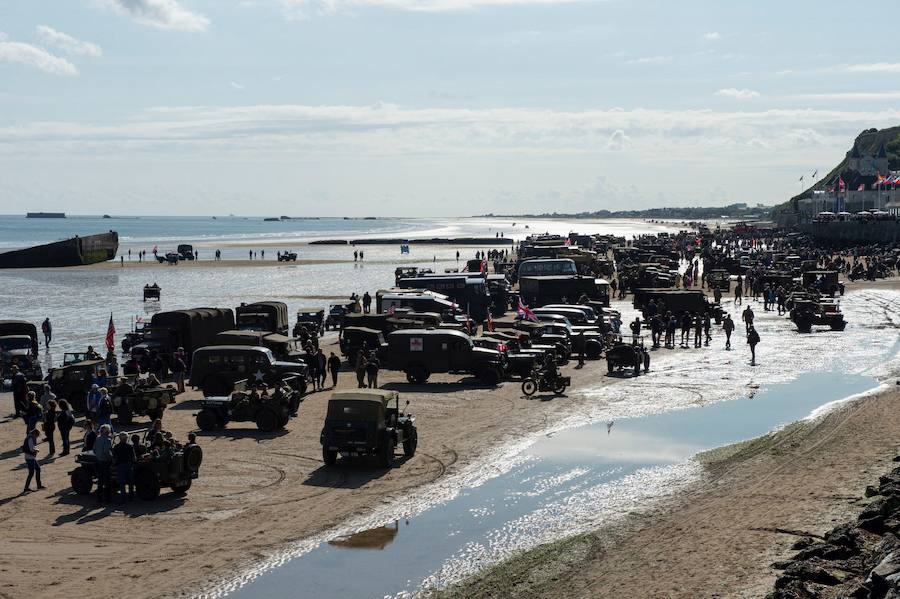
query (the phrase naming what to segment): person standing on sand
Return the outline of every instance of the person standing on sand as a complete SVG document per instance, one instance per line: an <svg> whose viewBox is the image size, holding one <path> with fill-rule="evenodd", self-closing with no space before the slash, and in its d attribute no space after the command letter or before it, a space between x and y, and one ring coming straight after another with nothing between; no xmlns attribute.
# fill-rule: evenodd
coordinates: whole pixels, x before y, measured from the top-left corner
<svg viewBox="0 0 900 599"><path fill-rule="evenodd" d="M368 388L378 388L378 377L380 364L374 352L369 355L365 368L368 381Z"/></svg>
<svg viewBox="0 0 900 599"><path fill-rule="evenodd" d="M370 313L371 303L372 299L367 290L363 295L362 300L363 312L366 314Z"/></svg>
<svg viewBox="0 0 900 599"><path fill-rule="evenodd" d="M15 363L10 370L11 386L13 394L15 417L24 416L27 408L27 379Z"/></svg>
<svg viewBox="0 0 900 599"><path fill-rule="evenodd" d="M331 374L332 378L332 388L335 388L337 386L338 378L338 374L341 368L341 361L339 357L333 352L331 352L328 361L328 368Z"/></svg>
<svg viewBox="0 0 900 599"><path fill-rule="evenodd" d="M264 261L265 255L265 249L261 250L261 255L260 253L261 259L263 259Z"/></svg>
<svg viewBox="0 0 900 599"><path fill-rule="evenodd" d="M32 429L27 434L22 446L26 466L28 470L28 473L22 495L31 491L30 484L33 477L36 480L37 486L36 490L44 489L41 480L41 476L40 465L37 460L37 452L38 454L37 442L40 432L36 429Z"/></svg>
<svg viewBox="0 0 900 599"><path fill-rule="evenodd" d="M70 433L75 423L75 418L67 401L63 399L59 401L59 413L57 417L57 424L61 438L63 451L59 456L67 456L70 452Z"/></svg>
<svg viewBox="0 0 900 599"><path fill-rule="evenodd" d="M41 326L41 328L45 338L45 348L48 348L52 338L52 326L49 317L46 317Z"/></svg>
<svg viewBox="0 0 900 599"><path fill-rule="evenodd" d="M44 412L42 425L45 437L48 444L49 450L48 456L52 456L56 454L56 449L54 435L56 429L57 413L57 406L56 401L50 400L45 411Z"/></svg>
<svg viewBox="0 0 900 599"><path fill-rule="evenodd" d="M359 252L359 257L360 261L364 260L364 252L362 251Z"/></svg>
<svg viewBox="0 0 900 599"><path fill-rule="evenodd" d="M366 386L365 382L366 368L366 358L363 350L359 350L357 357L355 368L356 375L358 383L358 388L365 388Z"/></svg>
<svg viewBox="0 0 900 599"><path fill-rule="evenodd" d="M316 368L318 376L318 386L320 390L324 388L327 376L327 359L321 348L318 348L314 358L316 364Z"/></svg>
<svg viewBox="0 0 900 599"><path fill-rule="evenodd" d="M357 262L358 260L358 250L354 250L353 254L354 258L354 262Z"/></svg>
<svg viewBox="0 0 900 599"><path fill-rule="evenodd" d="M760 337L755 328L751 325L748 330L747 335L747 342L750 347L751 351L751 366L756 366L755 357L755 349L756 345L760 342Z"/></svg>
<svg viewBox="0 0 900 599"><path fill-rule="evenodd" d="M109 501L111 498L111 477L112 445L110 437L110 426L105 424L100 427L100 434L96 439L93 446L93 451L96 458L96 465L98 482L97 483L97 498L98 502Z"/></svg>

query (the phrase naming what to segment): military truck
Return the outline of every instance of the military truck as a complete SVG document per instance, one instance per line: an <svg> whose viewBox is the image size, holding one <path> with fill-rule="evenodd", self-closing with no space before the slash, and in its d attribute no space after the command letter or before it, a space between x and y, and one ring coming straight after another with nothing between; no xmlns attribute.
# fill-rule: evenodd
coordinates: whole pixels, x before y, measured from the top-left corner
<svg viewBox="0 0 900 599"><path fill-rule="evenodd" d="M387 343L379 354L385 369L405 371L408 382L415 384L424 384L433 373L467 373L477 377L486 385L497 385L505 376L505 362L502 354L498 351L475 346L471 338L461 331L438 329L406 329L391 332L387 338Z"/></svg>
<svg viewBox="0 0 900 599"><path fill-rule="evenodd" d="M731 283L730 274L727 270L721 269L711 269L706 275L706 285L711 290L717 287L724 294L730 293L731 288Z"/></svg>
<svg viewBox="0 0 900 599"><path fill-rule="evenodd" d="M370 389L347 392L335 392L328 402L327 414L320 436L324 464L335 465L338 455L345 458L374 455L378 457L383 467L392 467L397 446L402 446L404 455L409 458L414 456L417 446L417 432L414 416L399 408L399 394L395 391L379 389Z"/></svg>
<svg viewBox="0 0 900 599"><path fill-rule="evenodd" d="M190 375L190 384L202 390L204 396L228 396L234 391L236 382L246 379L252 384L264 383L271 387L284 380L303 395L306 391L306 376L308 372L308 366L302 363L278 361L270 349L263 347L229 345L221 346L206 346L194 351Z"/></svg>
<svg viewBox="0 0 900 599"><path fill-rule="evenodd" d="M39 362L39 345L37 333L37 329L34 324L21 320L0 320L0 375L7 376L12 366L16 365L23 374L30 380L39 380L43 378L42 368Z"/></svg>
<svg viewBox="0 0 900 599"><path fill-rule="evenodd" d="M206 308L189 309L155 313L150 323L143 328L143 339L132 347L131 355L137 359L145 370L154 351L166 362L171 364L173 353L180 347L184 349L188 358L189 366L194 350L212 343L218 332L235 329L234 315L232 309Z"/></svg>
<svg viewBox="0 0 900 599"><path fill-rule="evenodd" d="M279 334L263 331L241 330L218 332L211 345L237 345L265 347L271 350L277 360L283 361L303 363L305 354L298 346L299 340Z"/></svg>
<svg viewBox="0 0 900 599"><path fill-rule="evenodd" d="M278 301L262 301L247 304L243 303L235 309L237 328L241 330L263 331L287 335L289 328L288 308L286 303Z"/></svg>
<svg viewBox="0 0 900 599"><path fill-rule="evenodd" d="M231 421L244 422L249 421L254 422L259 430L267 433L285 427L292 416L296 416L303 396L293 388L288 380L279 381L271 392L267 389L248 388L247 380L236 383L234 392L229 396L218 397L214 396L205 397L201 402L201 410L196 416L197 427L204 431L208 431L221 428Z"/></svg>
<svg viewBox="0 0 900 599"><path fill-rule="evenodd" d="M150 501L158 498L162 488L168 487L177 495L183 495L190 489L193 480L199 477L199 469L203 459L202 449L196 444L189 444L183 447L170 451L165 450L159 455L149 454L135 463L134 474L135 489L138 497L143 500ZM69 472L72 490L79 495L89 495L97 478L96 457L91 450L77 455L75 460L78 466ZM119 483L116 479L116 469L112 468L112 487L117 488Z"/></svg>
<svg viewBox="0 0 900 599"><path fill-rule="evenodd" d="M548 304L556 304L574 302L585 296L589 299L608 302L608 291L609 285L607 281L590 276L578 275L551 275L547 276L527 276L519 278L519 292L524 304L534 307L539 307Z"/></svg>

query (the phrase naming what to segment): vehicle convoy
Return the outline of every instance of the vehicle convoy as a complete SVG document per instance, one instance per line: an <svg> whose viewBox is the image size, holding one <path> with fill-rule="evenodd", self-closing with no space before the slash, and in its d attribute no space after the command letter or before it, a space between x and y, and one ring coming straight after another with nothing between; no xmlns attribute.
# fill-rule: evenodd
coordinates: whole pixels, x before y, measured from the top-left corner
<svg viewBox="0 0 900 599"><path fill-rule="evenodd" d="M237 328L241 330L262 331L287 335L289 328L288 308L286 303L278 301L261 301L247 304L243 303L235 309Z"/></svg>
<svg viewBox="0 0 900 599"><path fill-rule="evenodd" d="M303 363L278 361L270 349L263 347L232 345L208 346L195 350L190 373L190 384L202 391L204 396L227 396L234 392L237 382L246 379L251 386L264 383L271 388L278 383L284 381L301 394L305 394L308 366Z"/></svg>
<svg viewBox="0 0 900 599"><path fill-rule="evenodd" d="M523 394L530 397L539 391L551 391L558 395L564 394L566 389L571 383L571 378L562 376L559 373L541 368L535 368L531 375L523 381L521 387Z"/></svg>
<svg viewBox="0 0 900 599"><path fill-rule="evenodd" d="M234 313L231 309L209 308L197 308L155 313L149 324L143 328L143 339L131 348L131 355L141 363L142 369L146 371L154 351L164 361L171 364L172 355L179 347L184 349L190 363L194 350L211 344L219 332L235 329Z"/></svg>
<svg viewBox="0 0 900 599"><path fill-rule="evenodd" d="M320 436L323 458L326 465L334 465L339 454L342 458L369 456L377 456L384 467L392 467L397 447L402 446L404 455L408 458L414 457L417 446L417 431L414 417L407 411L409 400L402 412L399 406L399 394L395 391L380 389L361 390L335 393L329 399L326 418Z"/></svg>
<svg viewBox="0 0 900 599"><path fill-rule="evenodd" d="M205 431L222 428L229 422L254 422L261 432L270 432L285 427L292 416L296 416L303 396L291 386L291 381L285 379L276 384L273 390L264 387L247 389L247 380L237 382L235 391L229 396L216 397L210 396L201 400L201 410L196 416L197 427Z"/></svg>
<svg viewBox="0 0 900 599"><path fill-rule="evenodd" d="M611 335L606 355L608 370L609 374L631 368L635 376L640 376L642 367L647 373L650 363L650 353L645 349L643 338L624 340L620 335Z"/></svg>
<svg viewBox="0 0 900 599"><path fill-rule="evenodd" d="M405 329L391 332L387 337L387 345L383 347L379 355L384 367L405 372L408 382L415 384L424 384L433 373L467 373L477 377L486 385L497 385L503 378L506 370L503 354L498 351L476 346L468 335L460 331L441 329Z"/></svg>
<svg viewBox="0 0 900 599"><path fill-rule="evenodd" d="M800 333L810 333L813 326L827 326L836 331L843 331L846 327L847 323L837 303L809 295L793 294L789 315Z"/></svg>
<svg viewBox="0 0 900 599"><path fill-rule="evenodd" d="M7 375L10 369L14 364L30 380L39 380L44 377L39 360L39 347L37 329L31 322L20 320L0 320L0 375Z"/></svg>
<svg viewBox="0 0 900 599"><path fill-rule="evenodd" d="M170 488L177 495L183 495L189 490L193 481L199 477L199 469L203 459L203 452L199 445L189 444L174 450L163 450L158 456L151 453L137 462L134 468L134 479L136 494L140 499L149 501L158 498L162 488ZM96 458L91 450L77 455L75 459L78 466L69 472L72 490L79 495L89 495L97 478ZM119 483L116 479L116 469L112 468L112 487L117 488Z"/></svg>

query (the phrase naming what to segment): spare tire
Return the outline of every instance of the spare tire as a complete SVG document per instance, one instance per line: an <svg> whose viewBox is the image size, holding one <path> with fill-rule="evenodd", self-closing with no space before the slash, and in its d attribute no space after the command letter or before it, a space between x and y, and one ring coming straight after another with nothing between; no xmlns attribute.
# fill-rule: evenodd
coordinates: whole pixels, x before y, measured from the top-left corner
<svg viewBox="0 0 900 599"><path fill-rule="evenodd" d="M198 445L195 444L186 446L184 450L184 464L189 471L195 472L199 470L203 460L203 453L202 448Z"/></svg>

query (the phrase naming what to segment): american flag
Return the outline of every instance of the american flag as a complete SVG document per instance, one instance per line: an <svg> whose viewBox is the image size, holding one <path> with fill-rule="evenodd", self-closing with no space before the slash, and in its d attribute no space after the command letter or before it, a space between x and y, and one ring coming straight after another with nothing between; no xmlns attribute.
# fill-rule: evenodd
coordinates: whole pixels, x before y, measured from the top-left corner
<svg viewBox="0 0 900 599"><path fill-rule="evenodd" d="M115 346L114 338L116 331L113 321L113 317L111 313L108 325L108 329L106 334L105 343L108 350L112 350Z"/></svg>

